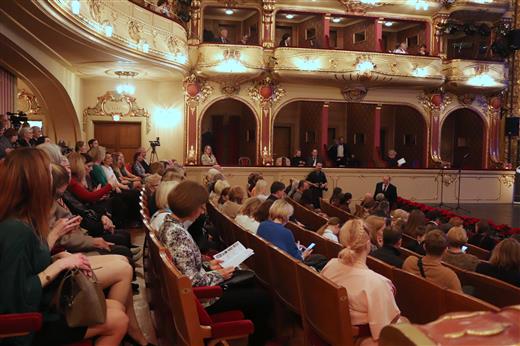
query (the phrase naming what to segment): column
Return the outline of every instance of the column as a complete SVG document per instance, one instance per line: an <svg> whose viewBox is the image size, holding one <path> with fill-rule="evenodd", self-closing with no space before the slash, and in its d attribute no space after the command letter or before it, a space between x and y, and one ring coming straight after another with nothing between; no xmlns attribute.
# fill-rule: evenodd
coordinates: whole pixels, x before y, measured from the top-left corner
<svg viewBox="0 0 520 346"><path fill-rule="evenodd" d="M381 20L377 19L374 21L375 29L375 43L374 50L378 52L383 52L383 46L382 42L383 32L383 24Z"/></svg>
<svg viewBox="0 0 520 346"><path fill-rule="evenodd" d="M258 161L256 164L261 165L268 161L266 157L272 157L272 141L271 130L273 126L271 123L271 107L267 106L261 106L261 126L260 131L261 131L259 151L257 155Z"/></svg>
<svg viewBox="0 0 520 346"><path fill-rule="evenodd" d="M326 149L329 143L328 142L328 138L329 116L329 103L325 102L322 107L322 109L320 118L321 128L319 145L320 143L319 154L323 160L327 157L327 151Z"/></svg>
<svg viewBox="0 0 520 346"><path fill-rule="evenodd" d="M430 118L430 159L432 163L442 163L441 157L440 146L440 112L441 114L440 108L429 108Z"/></svg>
<svg viewBox="0 0 520 346"><path fill-rule="evenodd" d="M488 133L488 147L490 163L496 167L501 164L500 159L500 141L499 118L500 114L501 100L498 96L495 96L490 99L488 107L487 116L489 120ZM486 156L486 160L484 160L484 168L488 168L488 161Z"/></svg>
<svg viewBox="0 0 520 346"><path fill-rule="evenodd" d="M445 42L444 34L439 30L437 26L445 24L449 16L449 13L441 13L443 12L437 14L433 17L432 28L434 31L434 36L433 45L431 48L431 53L429 53L433 56L441 56L445 57L447 53L447 50L445 46Z"/></svg>
<svg viewBox="0 0 520 346"><path fill-rule="evenodd" d="M374 119L373 130L374 134L373 147L373 160L377 168L377 163L381 161L382 159L380 154L381 144L381 140L380 136L381 130L381 118L382 106L383 105L379 104L375 107L374 114Z"/></svg>
<svg viewBox="0 0 520 346"><path fill-rule="evenodd" d="M262 46L265 48L274 48L273 13L276 0L262 0Z"/></svg>
<svg viewBox="0 0 520 346"><path fill-rule="evenodd" d="M201 133L197 134L197 102L190 100L185 103L186 121L186 127L185 129L186 133L185 160L184 160L186 164L192 164L198 162L201 154L201 150L199 147L199 142L197 139L202 135Z"/></svg>
<svg viewBox="0 0 520 346"><path fill-rule="evenodd" d="M432 33L432 23L428 22L424 22L425 36L425 40L424 44L426 45L426 51L431 53L432 51L431 41Z"/></svg>
<svg viewBox="0 0 520 346"><path fill-rule="evenodd" d="M196 45L200 44L202 40L201 35L201 29L202 25L201 20L201 8L200 10L201 0L193 0L191 4L191 19L189 23L189 36L188 43L192 45Z"/></svg>
<svg viewBox="0 0 520 346"><path fill-rule="evenodd" d="M322 41L323 39L323 43L322 47L327 49L330 48L330 25L331 15L329 14L325 14L323 17L323 36Z"/></svg>

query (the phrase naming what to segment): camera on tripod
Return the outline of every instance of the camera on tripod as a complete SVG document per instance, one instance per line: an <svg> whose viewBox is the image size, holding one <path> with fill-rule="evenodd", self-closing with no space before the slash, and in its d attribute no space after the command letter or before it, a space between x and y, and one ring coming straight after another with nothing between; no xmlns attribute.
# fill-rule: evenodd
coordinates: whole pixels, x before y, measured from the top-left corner
<svg viewBox="0 0 520 346"><path fill-rule="evenodd" d="M5 113L9 115L9 119L12 124L12 125L15 129L19 129L22 125L22 124L27 122L28 118L26 113L22 111L20 111L16 113L10 112Z"/></svg>
<svg viewBox="0 0 520 346"><path fill-rule="evenodd" d="M156 147L160 146L160 137L156 137L156 140L152 141L149 141L150 145L154 151Z"/></svg>

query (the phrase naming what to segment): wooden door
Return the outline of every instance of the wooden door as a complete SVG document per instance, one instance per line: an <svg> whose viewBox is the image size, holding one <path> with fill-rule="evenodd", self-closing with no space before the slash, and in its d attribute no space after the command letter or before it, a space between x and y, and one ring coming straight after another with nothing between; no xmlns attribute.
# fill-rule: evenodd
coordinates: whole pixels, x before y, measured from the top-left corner
<svg viewBox="0 0 520 346"><path fill-rule="evenodd" d="M98 141L100 145L106 147L108 152L113 152L118 151L124 154L126 162L132 162L133 156L137 149L141 147L141 124L134 122L94 122L94 136Z"/></svg>
<svg viewBox="0 0 520 346"><path fill-rule="evenodd" d="M291 148L291 127L279 126L275 126L274 130L273 141L273 155L275 159L279 157L284 156L289 158L292 157Z"/></svg>

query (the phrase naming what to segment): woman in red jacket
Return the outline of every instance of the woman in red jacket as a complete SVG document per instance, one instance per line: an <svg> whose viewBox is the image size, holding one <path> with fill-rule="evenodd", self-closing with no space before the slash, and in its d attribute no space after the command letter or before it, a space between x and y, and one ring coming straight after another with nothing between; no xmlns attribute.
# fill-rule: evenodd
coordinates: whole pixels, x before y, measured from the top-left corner
<svg viewBox="0 0 520 346"><path fill-rule="evenodd" d="M76 153L71 153L68 157L71 169L71 180L68 189L73 194L81 201L85 203L95 203L108 197L112 191L113 187L110 183L102 187L98 186L95 190L90 190L88 186L87 179L92 168L92 162L88 162L82 154Z"/></svg>

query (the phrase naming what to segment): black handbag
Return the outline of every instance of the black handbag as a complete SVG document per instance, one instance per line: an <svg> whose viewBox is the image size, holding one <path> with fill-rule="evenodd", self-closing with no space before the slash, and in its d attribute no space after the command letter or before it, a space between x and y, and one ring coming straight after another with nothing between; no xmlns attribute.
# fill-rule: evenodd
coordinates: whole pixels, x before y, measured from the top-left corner
<svg viewBox="0 0 520 346"><path fill-rule="evenodd" d="M246 287L254 285L256 277L255 271L247 270L236 270L231 278L224 281L219 284L224 290L229 288L242 287Z"/></svg>

